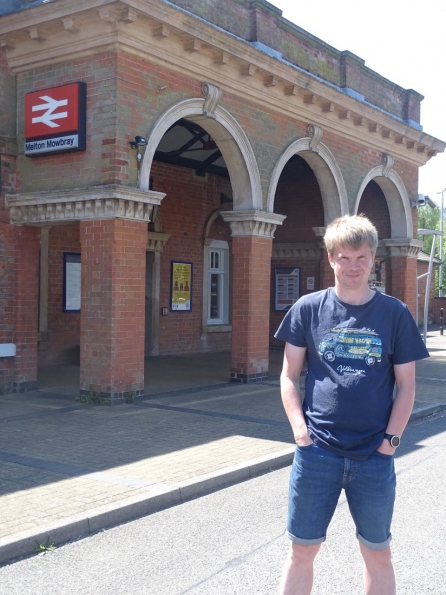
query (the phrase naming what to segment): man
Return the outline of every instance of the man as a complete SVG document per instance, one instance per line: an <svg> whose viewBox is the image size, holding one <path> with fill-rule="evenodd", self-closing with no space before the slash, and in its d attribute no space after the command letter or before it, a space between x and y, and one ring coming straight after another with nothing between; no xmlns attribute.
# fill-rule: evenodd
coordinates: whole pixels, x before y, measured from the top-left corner
<svg viewBox="0 0 446 595"><path fill-rule="evenodd" d="M297 444L290 480L287 533L292 543L282 576L281 595L309 595L312 589L314 559L323 541L342 489L345 491L364 563L364 582L367 595L394 595L396 591L390 548L390 529L395 493L394 453L411 414L415 393L415 361L429 356L414 320L404 303L369 288L368 282L378 243L377 230L365 216L345 216L335 220L327 228L324 241L335 277L335 287L301 297L286 315L275 336L285 342L284 362L281 377L282 400ZM307 366L304 401L300 399L299 378L305 362Z"/></svg>

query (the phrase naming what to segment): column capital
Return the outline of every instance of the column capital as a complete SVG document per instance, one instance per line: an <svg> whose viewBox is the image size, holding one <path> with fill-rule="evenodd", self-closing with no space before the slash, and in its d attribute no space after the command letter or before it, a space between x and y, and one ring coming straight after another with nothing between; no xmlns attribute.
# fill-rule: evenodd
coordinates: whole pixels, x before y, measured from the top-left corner
<svg viewBox="0 0 446 595"><path fill-rule="evenodd" d="M420 240L408 238L393 238L389 239L385 239L381 240L382 244L386 247L386 250L389 256L394 257L398 257L417 258L418 254L420 250L423 246L423 242Z"/></svg>
<svg viewBox="0 0 446 595"><path fill-rule="evenodd" d="M323 238L325 234L326 228L327 227L312 227L312 229L314 233L316 236L317 237Z"/></svg>
<svg viewBox="0 0 446 595"><path fill-rule="evenodd" d="M254 210L248 210L244 211L221 211L221 215L224 221L230 224L232 236L254 236L268 238L273 238L277 225L281 225L286 217L278 214Z"/></svg>
<svg viewBox="0 0 446 595"><path fill-rule="evenodd" d="M147 239L147 244L146 251L157 252L162 252L166 243L170 237L171 234L165 234L158 232L148 232Z"/></svg>

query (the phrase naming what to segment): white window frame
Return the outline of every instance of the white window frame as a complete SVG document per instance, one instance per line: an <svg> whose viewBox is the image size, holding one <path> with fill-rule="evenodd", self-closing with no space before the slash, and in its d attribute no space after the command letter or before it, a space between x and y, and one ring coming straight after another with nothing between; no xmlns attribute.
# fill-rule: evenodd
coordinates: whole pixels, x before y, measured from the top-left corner
<svg viewBox="0 0 446 595"><path fill-rule="evenodd" d="M220 240L213 240L207 239L204 251L204 265L203 270L204 274L203 283L203 322L205 327L219 327L229 325L229 246L228 242ZM211 298L210 294L211 288L211 274L218 274L221 279L221 288L219 308L219 318L210 318L210 314ZM211 268L211 252L218 253L220 262L218 268Z"/></svg>

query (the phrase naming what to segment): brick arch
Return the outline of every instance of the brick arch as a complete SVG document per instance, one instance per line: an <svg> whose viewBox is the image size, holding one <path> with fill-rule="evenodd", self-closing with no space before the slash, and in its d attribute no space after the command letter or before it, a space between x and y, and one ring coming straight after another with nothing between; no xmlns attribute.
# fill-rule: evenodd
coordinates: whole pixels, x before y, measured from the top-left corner
<svg viewBox="0 0 446 595"><path fill-rule="evenodd" d="M385 197L390 217L391 233L391 238L413 238L413 225L409 198L403 182L397 173L392 169L388 170L385 164L370 169L364 177L357 194L354 210L355 215L358 211L360 201L364 191L368 184L373 180L381 189Z"/></svg>
<svg viewBox="0 0 446 595"><path fill-rule="evenodd" d="M273 212L275 195L280 176L286 164L293 155L297 154L306 161L311 168L318 182L322 197L324 209L324 221L326 225L337 217L348 213L348 206L347 193L341 171L332 153L323 143L319 142L316 148L312 149L312 139L307 136L294 142L286 148L277 162L272 174L268 193L267 206L267 212Z"/></svg>
<svg viewBox="0 0 446 595"><path fill-rule="evenodd" d="M155 123L148 137L148 144L142 161L139 186L143 190L149 190L150 172L155 152L163 136L172 125L180 119L184 118L195 122L210 134L220 150L225 161L229 174L233 192L234 210L262 210L262 199L259 169L252 148L246 135L236 120L222 106L216 106L211 117L204 115L204 99L196 98L182 101L174 105L161 115Z"/></svg>

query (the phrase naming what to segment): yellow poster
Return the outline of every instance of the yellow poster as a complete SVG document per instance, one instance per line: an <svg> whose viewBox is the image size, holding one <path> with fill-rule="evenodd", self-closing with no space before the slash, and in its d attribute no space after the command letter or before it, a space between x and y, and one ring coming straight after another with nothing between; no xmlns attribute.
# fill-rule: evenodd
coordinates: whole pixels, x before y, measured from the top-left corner
<svg viewBox="0 0 446 595"><path fill-rule="evenodd" d="M171 296L171 311L191 311L191 294L192 272L192 263L188 263L172 262L172 273L171 277L172 281Z"/></svg>

